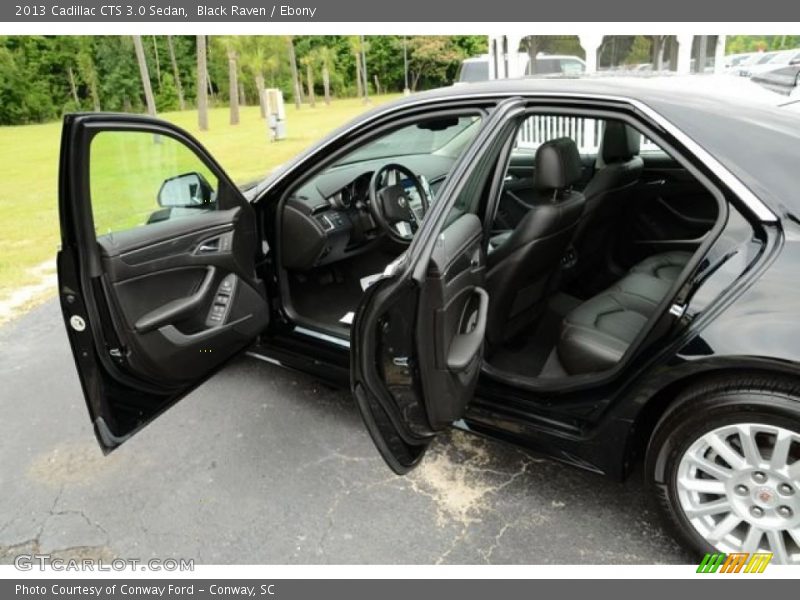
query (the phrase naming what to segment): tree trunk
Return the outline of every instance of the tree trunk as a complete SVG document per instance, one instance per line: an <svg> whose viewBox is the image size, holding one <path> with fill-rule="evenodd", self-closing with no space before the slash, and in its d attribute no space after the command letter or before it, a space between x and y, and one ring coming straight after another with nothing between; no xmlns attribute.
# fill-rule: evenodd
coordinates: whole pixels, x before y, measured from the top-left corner
<svg viewBox="0 0 800 600"><path fill-rule="evenodd" d="M700 36L699 35L698 54L695 62L696 66L696 72L701 74L705 72L705 67L707 62L707 58L708 36L704 35Z"/></svg>
<svg viewBox="0 0 800 600"><path fill-rule="evenodd" d="M359 53L355 53L356 70L357 92L357 97L363 97L363 87L361 69L361 61Z"/></svg>
<svg viewBox="0 0 800 600"><path fill-rule="evenodd" d="M176 59L172 36L167 36L168 50L175 84L179 101L179 107L181 111L185 110L185 100L179 71Z"/></svg>
<svg viewBox="0 0 800 600"><path fill-rule="evenodd" d="M311 107L315 107L314 81L313 80L313 70L310 62L306 67L307 93L308 91L309 102Z"/></svg>
<svg viewBox="0 0 800 600"><path fill-rule="evenodd" d="M147 113L152 116L156 116L156 108L150 80L149 72L146 61L141 37L137 35L133 37L135 50L147 108Z"/></svg>
<svg viewBox="0 0 800 600"><path fill-rule="evenodd" d="M369 103L368 76L364 40L362 35L361 37L361 50L362 72L363 76L364 96L364 100L363 100L365 104Z"/></svg>
<svg viewBox="0 0 800 600"><path fill-rule="evenodd" d="M256 75L255 80L256 88L259 100L260 114L260 118L266 118L267 114L266 106L265 89L265 82L264 75L260 72Z"/></svg>
<svg viewBox="0 0 800 600"><path fill-rule="evenodd" d="M379 95L381 94L381 89L379 77L376 73L373 77L376 88L376 94Z"/></svg>
<svg viewBox="0 0 800 600"><path fill-rule="evenodd" d="M97 86L97 77L95 72L93 72L91 80L89 83L90 93L92 100L93 104L93 108L95 112L99 112L101 108L98 89ZM155 105L153 102L153 114L155 114ZM149 86L149 79L148 81L148 88ZM151 99L152 97L152 90L151 92Z"/></svg>
<svg viewBox="0 0 800 600"><path fill-rule="evenodd" d="M300 108L302 101L302 91L299 78L295 50L293 40L290 36L289 41L289 53L291 70L293 82L294 98L294 102L297 109Z"/></svg>
<svg viewBox="0 0 800 600"><path fill-rule="evenodd" d="M229 90L230 112L230 124L235 125L239 123L239 93L238 84L237 61L236 53L233 51L229 51L228 54L229 78Z"/></svg>
<svg viewBox="0 0 800 600"><path fill-rule="evenodd" d="M198 125L201 131L208 131L208 89L207 68L206 45L205 36L199 35L196 37L197 43L197 95Z"/></svg>
<svg viewBox="0 0 800 600"><path fill-rule="evenodd" d="M162 79L160 66L160 62L157 45L157 41L156 36L152 36L156 69L157 73L157 81L159 86L159 90L161 90L162 83Z"/></svg>
<svg viewBox="0 0 800 600"><path fill-rule="evenodd" d="M322 73L324 92L324 99L326 105L330 105L331 98L330 97L330 76L329 71L327 65L324 65L322 69Z"/></svg>
<svg viewBox="0 0 800 600"><path fill-rule="evenodd" d="M412 82L411 87L412 91L416 91L418 83L419 80L421 76L422 70L415 72L413 72L412 78Z"/></svg>
<svg viewBox="0 0 800 600"><path fill-rule="evenodd" d="M74 74L72 67L68 67L68 76L70 87L72 97L75 104L76 109L80 109L80 103L77 90L77 86L75 81Z"/></svg>

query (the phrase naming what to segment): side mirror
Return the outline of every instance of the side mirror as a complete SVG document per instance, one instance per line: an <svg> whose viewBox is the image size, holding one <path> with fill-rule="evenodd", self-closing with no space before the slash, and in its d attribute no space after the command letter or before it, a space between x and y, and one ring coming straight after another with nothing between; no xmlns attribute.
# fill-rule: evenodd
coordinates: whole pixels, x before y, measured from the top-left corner
<svg viewBox="0 0 800 600"><path fill-rule="evenodd" d="M794 58L789 62L790 66L800 66L800 56Z"/></svg>
<svg viewBox="0 0 800 600"><path fill-rule="evenodd" d="M157 198L158 204L163 207L176 208L201 208L206 207L214 201L214 189L200 173L194 172L189 172L164 180L159 190Z"/></svg>

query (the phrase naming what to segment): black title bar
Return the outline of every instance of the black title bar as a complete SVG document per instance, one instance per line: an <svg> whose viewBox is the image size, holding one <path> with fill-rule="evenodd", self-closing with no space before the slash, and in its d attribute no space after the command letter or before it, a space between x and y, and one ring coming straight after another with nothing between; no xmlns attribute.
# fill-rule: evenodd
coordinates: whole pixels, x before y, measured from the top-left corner
<svg viewBox="0 0 800 600"><path fill-rule="evenodd" d="M34 0L30 2L16 2L0 4L0 22L11 22L296 22L515 22L738 22L743 23L800 21L800 3L783 0L672 0L665 2L634 0L572 0L568 2L504 0L405 0L398 2L367 0L291 0L281 3L268 4L260 0L211 1L185 0L161 0L157 2L115 2L111 0Z"/></svg>

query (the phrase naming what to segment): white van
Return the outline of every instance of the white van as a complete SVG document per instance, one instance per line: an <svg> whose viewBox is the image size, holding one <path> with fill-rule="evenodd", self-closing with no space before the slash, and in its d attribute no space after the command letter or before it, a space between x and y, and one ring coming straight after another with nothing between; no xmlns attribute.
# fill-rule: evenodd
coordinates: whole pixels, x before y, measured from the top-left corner
<svg viewBox="0 0 800 600"><path fill-rule="evenodd" d="M521 68L520 71L526 76L559 75L580 75L586 69L584 60L579 57L571 55L558 55L542 53L537 54L535 61L531 64L529 55L525 53L518 53L517 60ZM490 57L487 53L479 56L468 58L462 61L456 80L457 84L469 83L489 80L490 66Z"/></svg>

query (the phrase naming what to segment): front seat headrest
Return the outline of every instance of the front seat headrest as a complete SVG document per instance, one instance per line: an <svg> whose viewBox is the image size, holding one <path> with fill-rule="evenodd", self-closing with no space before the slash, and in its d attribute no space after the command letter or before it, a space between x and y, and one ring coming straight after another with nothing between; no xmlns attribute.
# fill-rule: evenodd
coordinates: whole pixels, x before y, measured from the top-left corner
<svg viewBox="0 0 800 600"><path fill-rule="evenodd" d="M534 185L536 189L545 191L556 190L562 190L570 187L581 179L582 171L582 166L579 152L575 141L567 137L562 137L544 143L538 147L535 157Z"/></svg>
<svg viewBox="0 0 800 600"><path fill-rule="evenodd" d="M610 163L627 161L640 153L641 134L633 128L619 121L607 121L603 135L601 146L600 154L603 160L606 164Z"/></svg>

